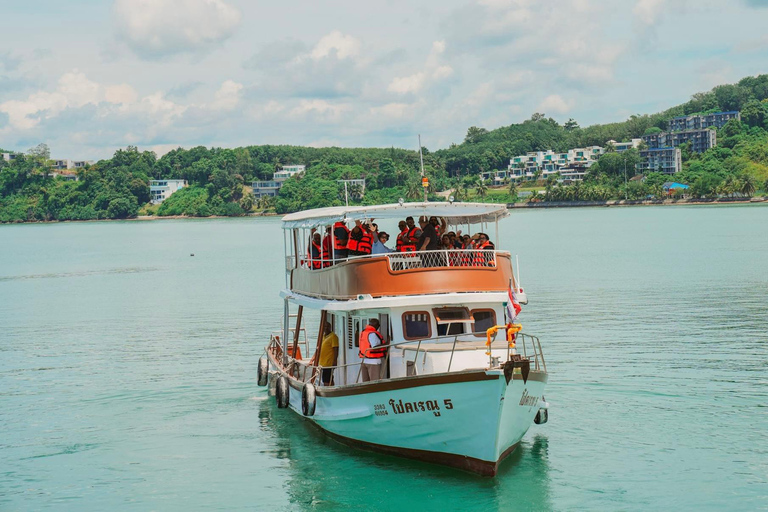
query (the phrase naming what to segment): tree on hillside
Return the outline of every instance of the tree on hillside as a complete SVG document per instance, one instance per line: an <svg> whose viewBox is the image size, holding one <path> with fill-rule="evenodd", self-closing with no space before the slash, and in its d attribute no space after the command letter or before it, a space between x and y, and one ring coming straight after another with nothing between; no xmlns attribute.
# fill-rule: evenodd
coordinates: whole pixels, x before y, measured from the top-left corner
<svg viewBox="0 0 768 512"><path fill-rule="evenodd" d="M569 132L580 128L579 124L572 118L569 118L569 119L563 126L564 129Z"/></svg>
<svg viewBox="0 0 768 512"><path fill-rule="evenodd" d="M757 186L756 181L753 176L749 174L745 174L741 179L741 183L740 192L747 197L751 197L755 193Z"/></svg>
<svg viewBox="0 0 768 512"><path fill-rule="evenodd" d="M47 144L41 143L27 151L27 155L33 166L33 168L42 172L45 179L48 179L51 165L50 154L50 150Z"/></svg>
<svg viewBox="0 0 768 512"><path fill-rule="evenodd" d="M465 137L464 142L470 144L475 144L481 141L484 136L489 132L485 128L481 128L473 126L468 129Z"/></svg>

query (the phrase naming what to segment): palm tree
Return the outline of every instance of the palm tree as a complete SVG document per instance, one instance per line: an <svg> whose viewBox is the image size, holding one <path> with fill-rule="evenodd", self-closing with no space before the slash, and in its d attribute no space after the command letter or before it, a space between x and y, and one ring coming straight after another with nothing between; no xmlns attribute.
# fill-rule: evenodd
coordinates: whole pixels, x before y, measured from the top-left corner
<svg viewBox="0 0 768 512"><path fill-rule="evenodd" d="M420 199L422 196L422 188L421 184L413 180L408 181L405 186L405 191L406 199Z"/></svg>
<svg viewBox="0 0 768 512"><path fill-rule="evenodd" d="M510 180L509 188L508 188L510 196L514 197L512 198L517 198L518 195L517 184L514 180Z"/></svg>
<svg viewBox="0 0 768 512"><path fill-rule="evenodd" d="M479 180L479 181L476 187L476 192L478 196L482 198L486 197L488 191L488 187L485 182L484 180Z"/></svg>
<svg viewBox="0 0 768 512"><path fill-rule="evenodd" d="M746 196L751 197L755 192L756 188L756 184L754 178L749 174L745 174L742 178L741 183L741 187L740 192Z"/></svg>

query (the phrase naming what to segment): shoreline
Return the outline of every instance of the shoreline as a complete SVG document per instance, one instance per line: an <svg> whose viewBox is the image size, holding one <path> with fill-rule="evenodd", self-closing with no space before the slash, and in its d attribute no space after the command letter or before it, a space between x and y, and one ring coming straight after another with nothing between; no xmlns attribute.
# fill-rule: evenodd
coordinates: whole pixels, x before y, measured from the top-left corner
<svg viewBox="0 0 768 512"><path fill-rule="evenodd" d="M511 209L538 208L563 208L594 207L612 207L617 206L621 207L638 206L664 206L687 205L722 205L755 204L768 203L768 197L764 196L747 198L743 197L734 198L688 199L619 200L597 201L572 201L550 202L539 202L531 203L527 202L513 203L508 203L507 207Z"/></svg>
<svg viewBox="0 0 768 512"><path fill-rule="evenodd" d="M642 206L710 205L731 205L768 204L768 195L759 197L745 198L688 199L642 200L577 201L555 202L541 202L531 203L525 202L507 203L507 208L512 209L580 208L585 207L619 207ZM70 223L101 222L127 221L132 222L189 219L227 219L251 217L274 217L283 215L272 212L258 212L235 217L223 216L198 217L185 215L163 216L138 216L134 218L118 219L59 220L39 221L5 222L0 225L37 224Z"/></svg>

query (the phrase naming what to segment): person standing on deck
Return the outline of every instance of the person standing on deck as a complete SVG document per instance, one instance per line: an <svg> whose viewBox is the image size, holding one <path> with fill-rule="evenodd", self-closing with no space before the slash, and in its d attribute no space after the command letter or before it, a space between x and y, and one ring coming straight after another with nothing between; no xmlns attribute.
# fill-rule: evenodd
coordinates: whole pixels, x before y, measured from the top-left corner
<svg viewBox="0 0 768 512"><path fill-rule="evenodd" d="M364 330L360 333L359 344L359 355L362 360L361 369L362 381L366 382L378 380L383 377L386 369L382 368L382 362L387 350L384 338L379 331L380 323L378 319L372 318Z"/></svg>
<svg viewBox="0 0 768 512"><path fill-rule="evenodd" d="M415 226L414 217L410 216L405 219L406 221L406 225L408 229L408 233L407 237L413 246L413 251L416 251L418 248L418 242L422 234L420 229ZM404 252L409 252L408 250Z"/></svg>
<svg viewBox="0 0 768 512"><path fill-rule="evenodd" d="M338 362L339 343L338 336L332 332L331 323L326 321L324 327L324 336L321 343L318 365L322 368L321 378L324 386L329 386L333 384L333 367L337 366Z"/></svg>
<svg viewBox="0 0 768 512"><path fill-rule="evenodd" d="M349 238L350 231L343 222L339 221L333 225L334 248L333 255L333 260L346 259L348 255L347 243Z"/></svg>

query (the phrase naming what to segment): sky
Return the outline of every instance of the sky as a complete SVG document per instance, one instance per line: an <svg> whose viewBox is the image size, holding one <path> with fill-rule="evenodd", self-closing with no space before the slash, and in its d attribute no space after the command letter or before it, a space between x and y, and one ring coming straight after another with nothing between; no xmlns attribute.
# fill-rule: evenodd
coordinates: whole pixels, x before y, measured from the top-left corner
<svg viewBox="0 0 768 512"><path fill-rule="evenodd" d="M161 154L180 146L234 147L259 144L418 148L417 133L430 151L461 142L470 125L491 129L527 120L536 111L563 122L573 117L581 125L622 121L631 115L656 112L688 100L692 94L768 71L768 0L500 0L380 1L144 0L0 0L0 148L23 151L43 141L51 147L51 157L79 160L109 158L116 149L132 145Z"/></svg>

